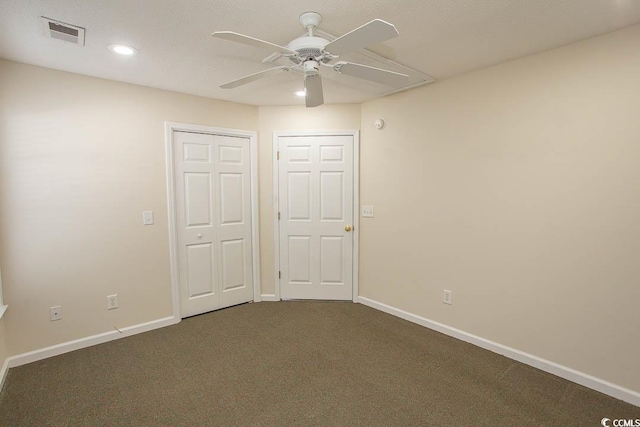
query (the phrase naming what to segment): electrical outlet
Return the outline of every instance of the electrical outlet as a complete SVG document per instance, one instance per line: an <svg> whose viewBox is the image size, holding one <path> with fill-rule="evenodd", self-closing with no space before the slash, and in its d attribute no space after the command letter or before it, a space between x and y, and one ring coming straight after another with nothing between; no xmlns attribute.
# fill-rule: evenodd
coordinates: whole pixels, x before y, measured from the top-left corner
<svg viewBox="0 0 640 427"><path fill-rule="evenodd" d="M117 309L118 307L118 295L116 294L111 295L107 296L107 308L108 310Z"/></svg>
<svg viewBox="0 0 640 427"><path fill-rule="evenodd" d="M61 320L62 319L62 315L61 306L53 306L55 307L50 307L50 320L53 321Z"/></svg>
<svg viewBox="0 0 640 427"><path fill-rule="evenodd" d="M447 304L452 305L452 291L448 290L444 289L446 290L443 290L443 303Z"/></svg>

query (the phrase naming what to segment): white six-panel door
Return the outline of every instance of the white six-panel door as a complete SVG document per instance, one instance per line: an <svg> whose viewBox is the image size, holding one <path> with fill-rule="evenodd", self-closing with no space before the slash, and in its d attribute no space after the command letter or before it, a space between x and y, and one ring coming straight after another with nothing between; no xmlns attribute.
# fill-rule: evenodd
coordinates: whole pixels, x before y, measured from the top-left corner
<svg viewBox="0 0 640 427"><path fill-rule="evenodd" d="M245 138L183 132L174 132L175 190L178 250L179 284L182 318L253 300L251 221L251 197L249 139Z"/></svg>
<svg viewBox="0 0 640 427"><path fill-rule="evenodd" d="M282 299L352 300L353 246L353 172L354 138L351 134L329 136L279 136L278 141L279 158L278 163L279 206L280 290Z"/></svg>

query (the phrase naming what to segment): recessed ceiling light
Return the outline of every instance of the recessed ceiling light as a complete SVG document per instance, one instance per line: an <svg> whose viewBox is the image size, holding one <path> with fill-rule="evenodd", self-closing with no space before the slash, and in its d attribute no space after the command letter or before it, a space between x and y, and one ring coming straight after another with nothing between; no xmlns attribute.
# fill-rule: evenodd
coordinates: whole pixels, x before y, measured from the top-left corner
<svg viewBox="0 0 640 427"><path fill-rule="evenodd" d="M115 53L117 53L123 55L129 56L133 55L137 53L137 50L134 48L129 46L116 44L108 45L108 49Z"/></svg>
<svg viewBox="0 0 640 427"><path fill-rule="evenodd" d="M293 93L296 94L294 95L301 97L305 97L306 95L306 90L300 90Z"/></svg>

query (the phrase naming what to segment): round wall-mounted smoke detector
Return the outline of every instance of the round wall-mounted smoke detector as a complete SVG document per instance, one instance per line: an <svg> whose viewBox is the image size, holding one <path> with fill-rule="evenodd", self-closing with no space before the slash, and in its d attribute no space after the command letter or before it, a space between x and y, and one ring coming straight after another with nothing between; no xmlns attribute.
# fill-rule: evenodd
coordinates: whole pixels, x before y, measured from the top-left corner
<svg viewBox="0 0 640 427"><path fill-rule="evenodd" d="M385 123L383 119L377 119L376 121L375 119L374 125L376 129L383 129L385 125Z"/></svg>

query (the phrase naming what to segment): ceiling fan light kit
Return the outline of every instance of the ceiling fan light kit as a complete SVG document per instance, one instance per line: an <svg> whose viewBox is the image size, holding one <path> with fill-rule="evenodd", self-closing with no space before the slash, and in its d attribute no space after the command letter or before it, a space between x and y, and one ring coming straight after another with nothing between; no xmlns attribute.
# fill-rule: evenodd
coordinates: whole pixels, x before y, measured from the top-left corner
<svg viewBox="0 0 640 427"><path fill-rule="evenodd" d="M321 15L316 12L304 12L298 19L308 34L295 39L286 46L281 46L273 43L230 31L215 31L211 36L272 51L275 52L262 62L272 62L281 57L287 57L293 65L287 66L279 66L255 73L224 84L219 87L226 89L234 88L262 78L278 74L284 71L299 70L303 72L305 86L307 107L314 107L324 104L320 67L326 67L340 74L348 75L388 85L397 85L405 83L409 76L391 71L359 64L342 61L334 62L340 55L356 51L398 36L395 26L380 19L373 20L332 41L313 35L321 20Z"/></svg>

